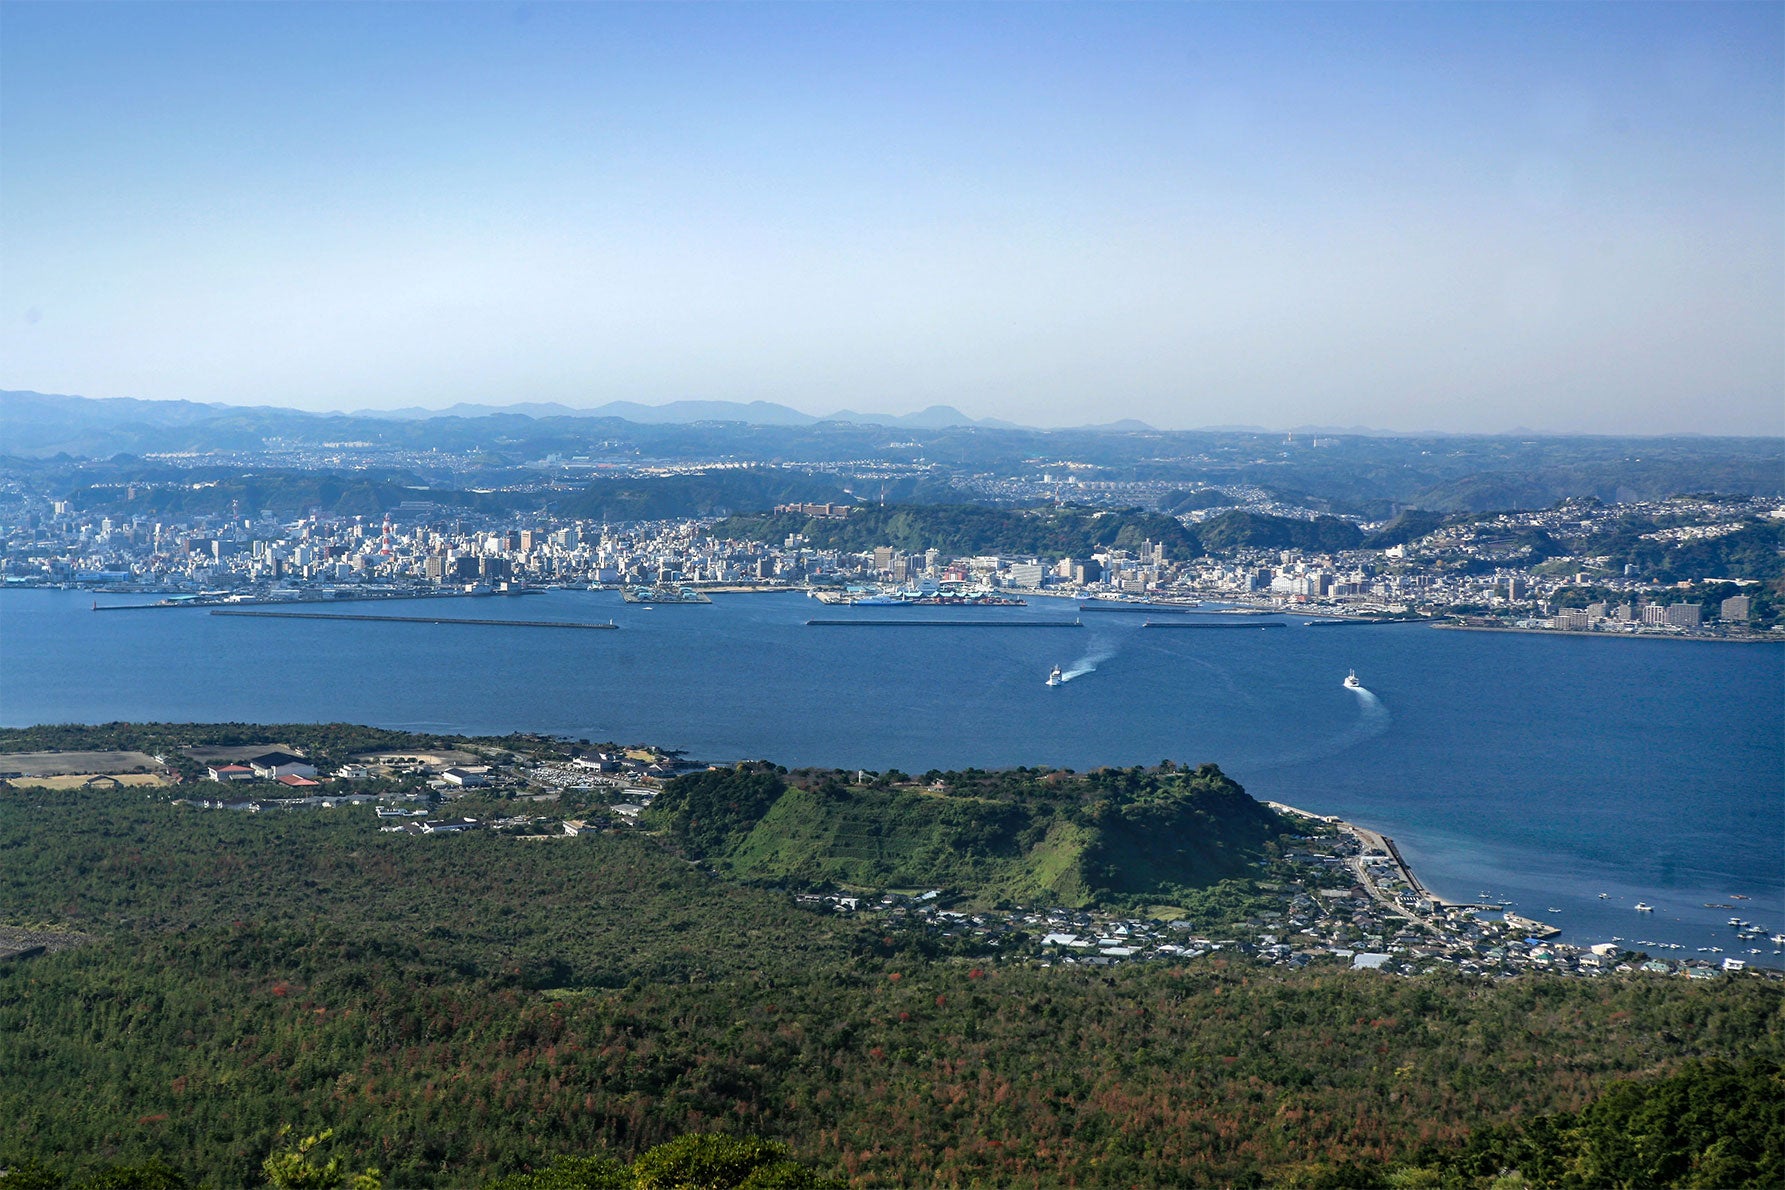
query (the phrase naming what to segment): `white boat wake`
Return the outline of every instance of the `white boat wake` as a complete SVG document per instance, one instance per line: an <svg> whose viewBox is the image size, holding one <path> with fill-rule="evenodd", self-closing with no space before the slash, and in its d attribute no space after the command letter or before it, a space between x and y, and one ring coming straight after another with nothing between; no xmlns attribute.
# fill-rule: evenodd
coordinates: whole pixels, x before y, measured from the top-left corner
<svg viewBox="0 0 1785 1190"><path fill-rule="evenodd" d="M1096 671L1098 665L1114 656L1115 651L1113 647L1101 646L1094 646L1092 651L1075 661L1061 673L1060 681L1063 683Z"/></svg>
<svg viewBox="0 0 1785 1190"><path fill-rule="evenodd" d="M1267 769L1307 764L1326 759L1344 752L1386 732L1392 721L1392 716L1380 698L1364 687L1346 687L1356 696L1359 712L1357 720L1349 727L1324 740L1312 744L1308 747L1276 755L1255 763L1253 767Z"/></svg>

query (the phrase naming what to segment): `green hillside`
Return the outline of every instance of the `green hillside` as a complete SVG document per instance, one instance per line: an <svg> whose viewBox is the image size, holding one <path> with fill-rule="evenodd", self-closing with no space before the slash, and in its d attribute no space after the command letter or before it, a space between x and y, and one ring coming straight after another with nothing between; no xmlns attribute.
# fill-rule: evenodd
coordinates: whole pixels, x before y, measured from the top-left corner
<svg viewBox="0 0 1785 1190"><path fill-rule="evenodd" d="M736 878L871 888L943 888L982 903L1053 903L1079 906L1123 898L1167 898L1240 875L1284 829L1275 816L1210 764L1197 769L1107 769L1084 775L1045 771L930 774L918 781L894 773L857 783L855 774L828 771L780 772L765 764L681 776L667 786L652 813L653 823L672 834L692 856L711 861Z"/></svg>
<svg viewBox="0 0 1785 1190"><path fill-rule="evenodd" d="M991 553L1054 558L1065 556L1083 557L1110 548L1138 551L1148 542L1164 545L1166 558L1183 561L1204 553L1197 535L1172 517L1135 508L1119 511L1048 507L1023 509L972 505L903 505L853 507L846 519L816 519L789 513L750 517L740 516L719 522L711 531L718 537L778 542L790 534L802 534L814 547L864 551L885 545L916 554L933 547L950 556Z"/></svg>

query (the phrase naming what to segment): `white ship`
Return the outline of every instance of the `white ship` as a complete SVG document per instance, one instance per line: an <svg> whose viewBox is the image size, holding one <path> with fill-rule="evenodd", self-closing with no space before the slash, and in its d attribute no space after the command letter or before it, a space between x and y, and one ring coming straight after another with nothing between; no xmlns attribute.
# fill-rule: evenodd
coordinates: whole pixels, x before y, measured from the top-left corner
<svg viewBox="0 0 1785 1190"><path fill-rule="evenodd" d="M1349 689L1361 689L1362 685L1353 668L1343 682L1343 685Z"/></svg>
<svg viewBox="0 0 1785 1190"><path fill-rule="evenodd" d="M1050 687L1059 685L1063 683L1064 677L1061 668L1056 665L1051 671L1047 679L1045 684Z"/></svg>

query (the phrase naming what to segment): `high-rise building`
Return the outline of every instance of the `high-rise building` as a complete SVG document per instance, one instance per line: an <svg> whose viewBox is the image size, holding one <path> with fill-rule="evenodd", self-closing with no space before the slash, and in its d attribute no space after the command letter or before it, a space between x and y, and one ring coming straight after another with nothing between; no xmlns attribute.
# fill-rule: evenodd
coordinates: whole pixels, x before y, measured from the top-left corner
<svg viewBox="0 0 1785 1190"><path fill-rule="evenodd" d="M1749 596L1737 595L1722 600L1719 609L1719 618L1725 622L1745 622L1751 618L1751 601Z"/></svg>
<svg viewBox="0 0 1785 1190"><path fill-rule="evenodd" d="M1669 605L1665 609L1664 622L1667 626L1683 628L1698 628L1701 622L1702 608L1700 604L1683 602Z"/></svg>

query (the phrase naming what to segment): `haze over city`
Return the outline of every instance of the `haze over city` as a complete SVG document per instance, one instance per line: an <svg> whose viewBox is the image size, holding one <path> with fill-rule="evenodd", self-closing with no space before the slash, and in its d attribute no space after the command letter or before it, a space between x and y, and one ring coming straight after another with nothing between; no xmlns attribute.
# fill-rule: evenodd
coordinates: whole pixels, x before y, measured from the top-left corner
<svg viewBox="0 0 1785 1190"><path fill-rule="evenodd" d="M1135 418L1166 429L1228 424L1368 426L1400 430L1775 434L1785 430L1785 57L1779 4L1534 6L13 5L0 18L0 388L348 410L473 403L769 400L819 415L843 408L899 414L946 402L975 417L1052 426Z"/></svg>

